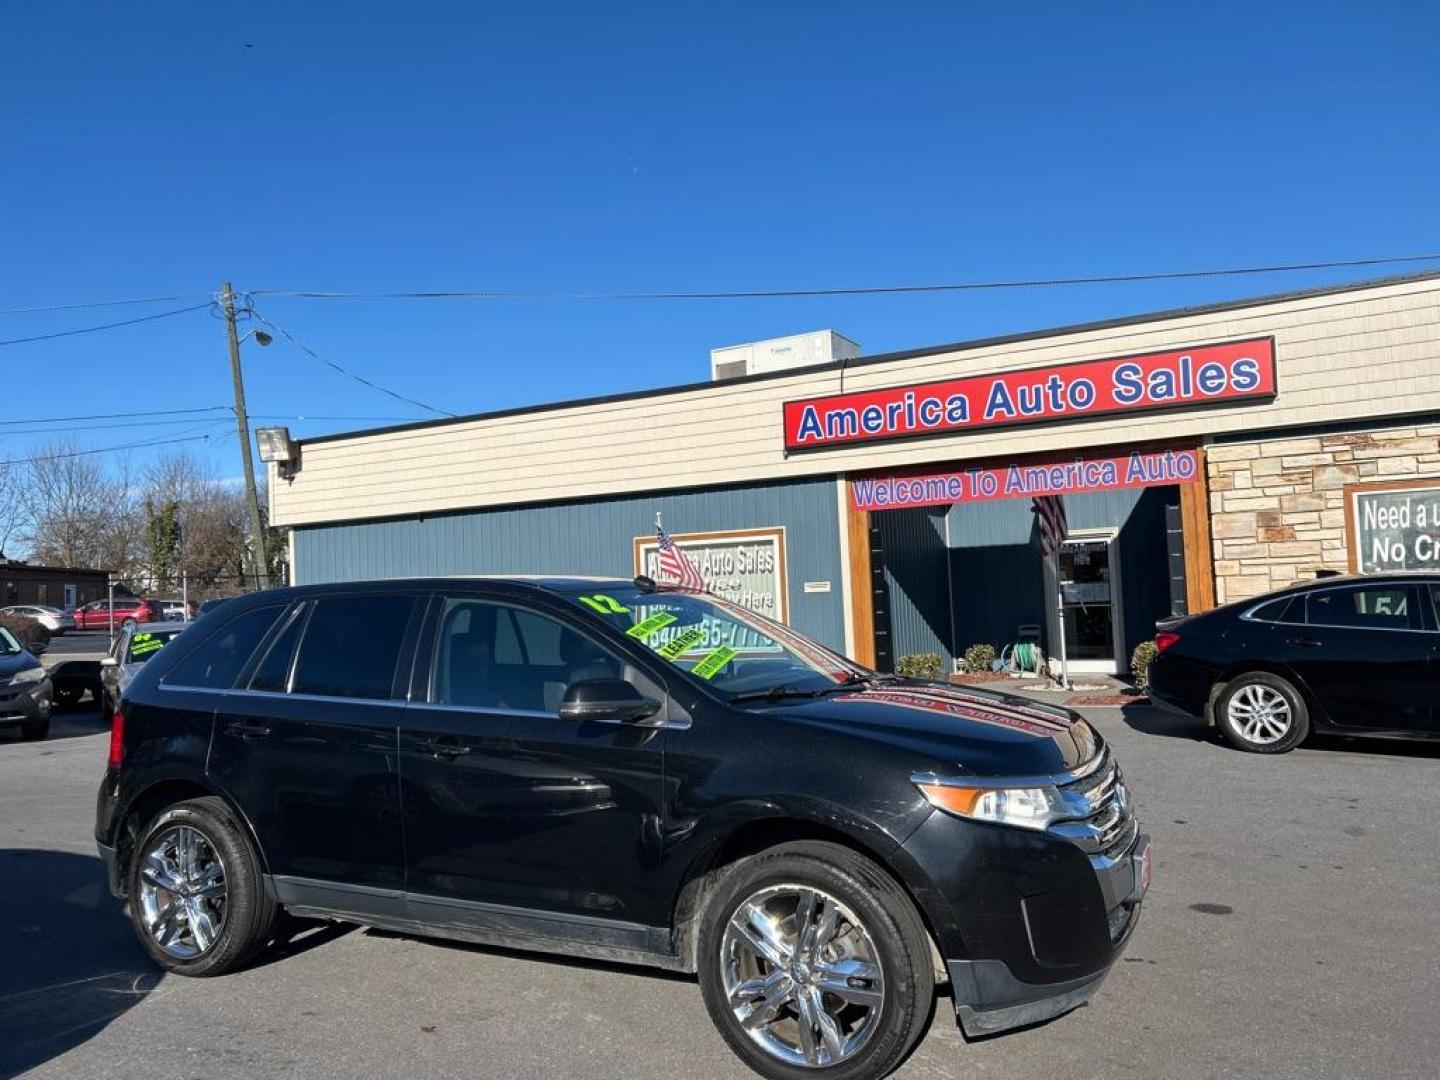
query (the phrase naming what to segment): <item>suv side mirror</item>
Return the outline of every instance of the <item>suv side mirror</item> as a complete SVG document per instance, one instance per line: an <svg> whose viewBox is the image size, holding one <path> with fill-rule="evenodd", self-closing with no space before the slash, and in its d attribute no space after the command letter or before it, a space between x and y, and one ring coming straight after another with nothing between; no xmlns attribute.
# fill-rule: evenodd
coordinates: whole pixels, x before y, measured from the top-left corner
<svg viewBox="0 0 1440 1080"><path fill-rule="evenodd" d="M47 650L48 646L42 642L37 640L31 642L27 647L29 652L36 657L42 656Z"/></svg>
<svg viewBox="0 0 1440 1080"><path fill-rule="evenodd" d="M625 680L613 678L598 678L583 680L570 684L557 711L561 719L617 723L634 722L653 715L661 709L661 703L645 697L634 685Z"/></svg>

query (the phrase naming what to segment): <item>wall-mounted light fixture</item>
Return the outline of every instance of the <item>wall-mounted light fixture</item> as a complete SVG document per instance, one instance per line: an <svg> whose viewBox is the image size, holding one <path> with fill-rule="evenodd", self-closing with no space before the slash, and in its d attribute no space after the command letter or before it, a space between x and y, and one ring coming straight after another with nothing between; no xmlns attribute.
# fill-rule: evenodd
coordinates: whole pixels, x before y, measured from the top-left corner
<svg viewBox="0 0 1440 1080"><path fill-rule="evenodd" d="M276 463L281 479L292 480L299 467L300 457L300 447L292 438L287 427L256 428L255 435L262 463Z"/></svg>

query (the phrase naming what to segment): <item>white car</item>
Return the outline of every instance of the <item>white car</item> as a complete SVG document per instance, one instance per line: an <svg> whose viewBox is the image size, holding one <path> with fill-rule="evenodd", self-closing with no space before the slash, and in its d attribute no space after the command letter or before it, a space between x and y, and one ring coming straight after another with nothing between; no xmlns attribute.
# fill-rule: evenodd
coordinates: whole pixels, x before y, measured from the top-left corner
<svg viewBox="0 0 1440 1080"><path fill-rule="evenodd" d="M0 609L0 614L10 614L34 619L47 629L52 636L58 636L75 628L74 618L60 609L44 605L16 605Z"/></svg>

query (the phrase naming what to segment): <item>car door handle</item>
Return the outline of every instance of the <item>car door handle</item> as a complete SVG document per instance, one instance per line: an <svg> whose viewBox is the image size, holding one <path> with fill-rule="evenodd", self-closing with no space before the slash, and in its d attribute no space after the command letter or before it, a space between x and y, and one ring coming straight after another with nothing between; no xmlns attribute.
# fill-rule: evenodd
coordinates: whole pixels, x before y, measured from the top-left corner
<svg viewBox="0 0 1440 1080"><path fill-rule="evenodd" d="M244 738L269 736L272 732L272 725L261 723L253 723L242 721L230 721L225 726L226 732Z"/></svg>
<svg viewBox="0 0 1440 1080"><path fill-rule="evenodd" d="M421 744L423 748L437 758L462 756L471 753L473 748L467 745L437 740L430 740Z"/></svg>
<svg viewBox="0 0 1440 1080"><path fill-rule="evenodd" d="M1290 638L1285 640L1285 644L1304 648L1316 648L1321 647L1322 641L1308 637L1301 637L1299 638Z"/></svg>

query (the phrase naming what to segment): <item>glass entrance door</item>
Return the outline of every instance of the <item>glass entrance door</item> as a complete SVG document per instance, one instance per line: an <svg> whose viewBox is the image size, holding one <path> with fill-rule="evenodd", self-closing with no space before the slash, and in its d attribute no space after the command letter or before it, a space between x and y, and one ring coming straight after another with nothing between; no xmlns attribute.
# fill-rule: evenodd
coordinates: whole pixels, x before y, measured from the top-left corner
<svg viewBox="0 0 1440 1080"><path fill-rule="evenodd" d="M1058 559L1060 579L1061 615L1070 671L1118 674L1121 669L1123 635L1121 623L1120 584L1116 536L1112 533L1098 536L1075 536L1062 543ZM1055 596L1053 579L1048 595ZM1055 618L1050 619L1053 636Z"/></svg>

